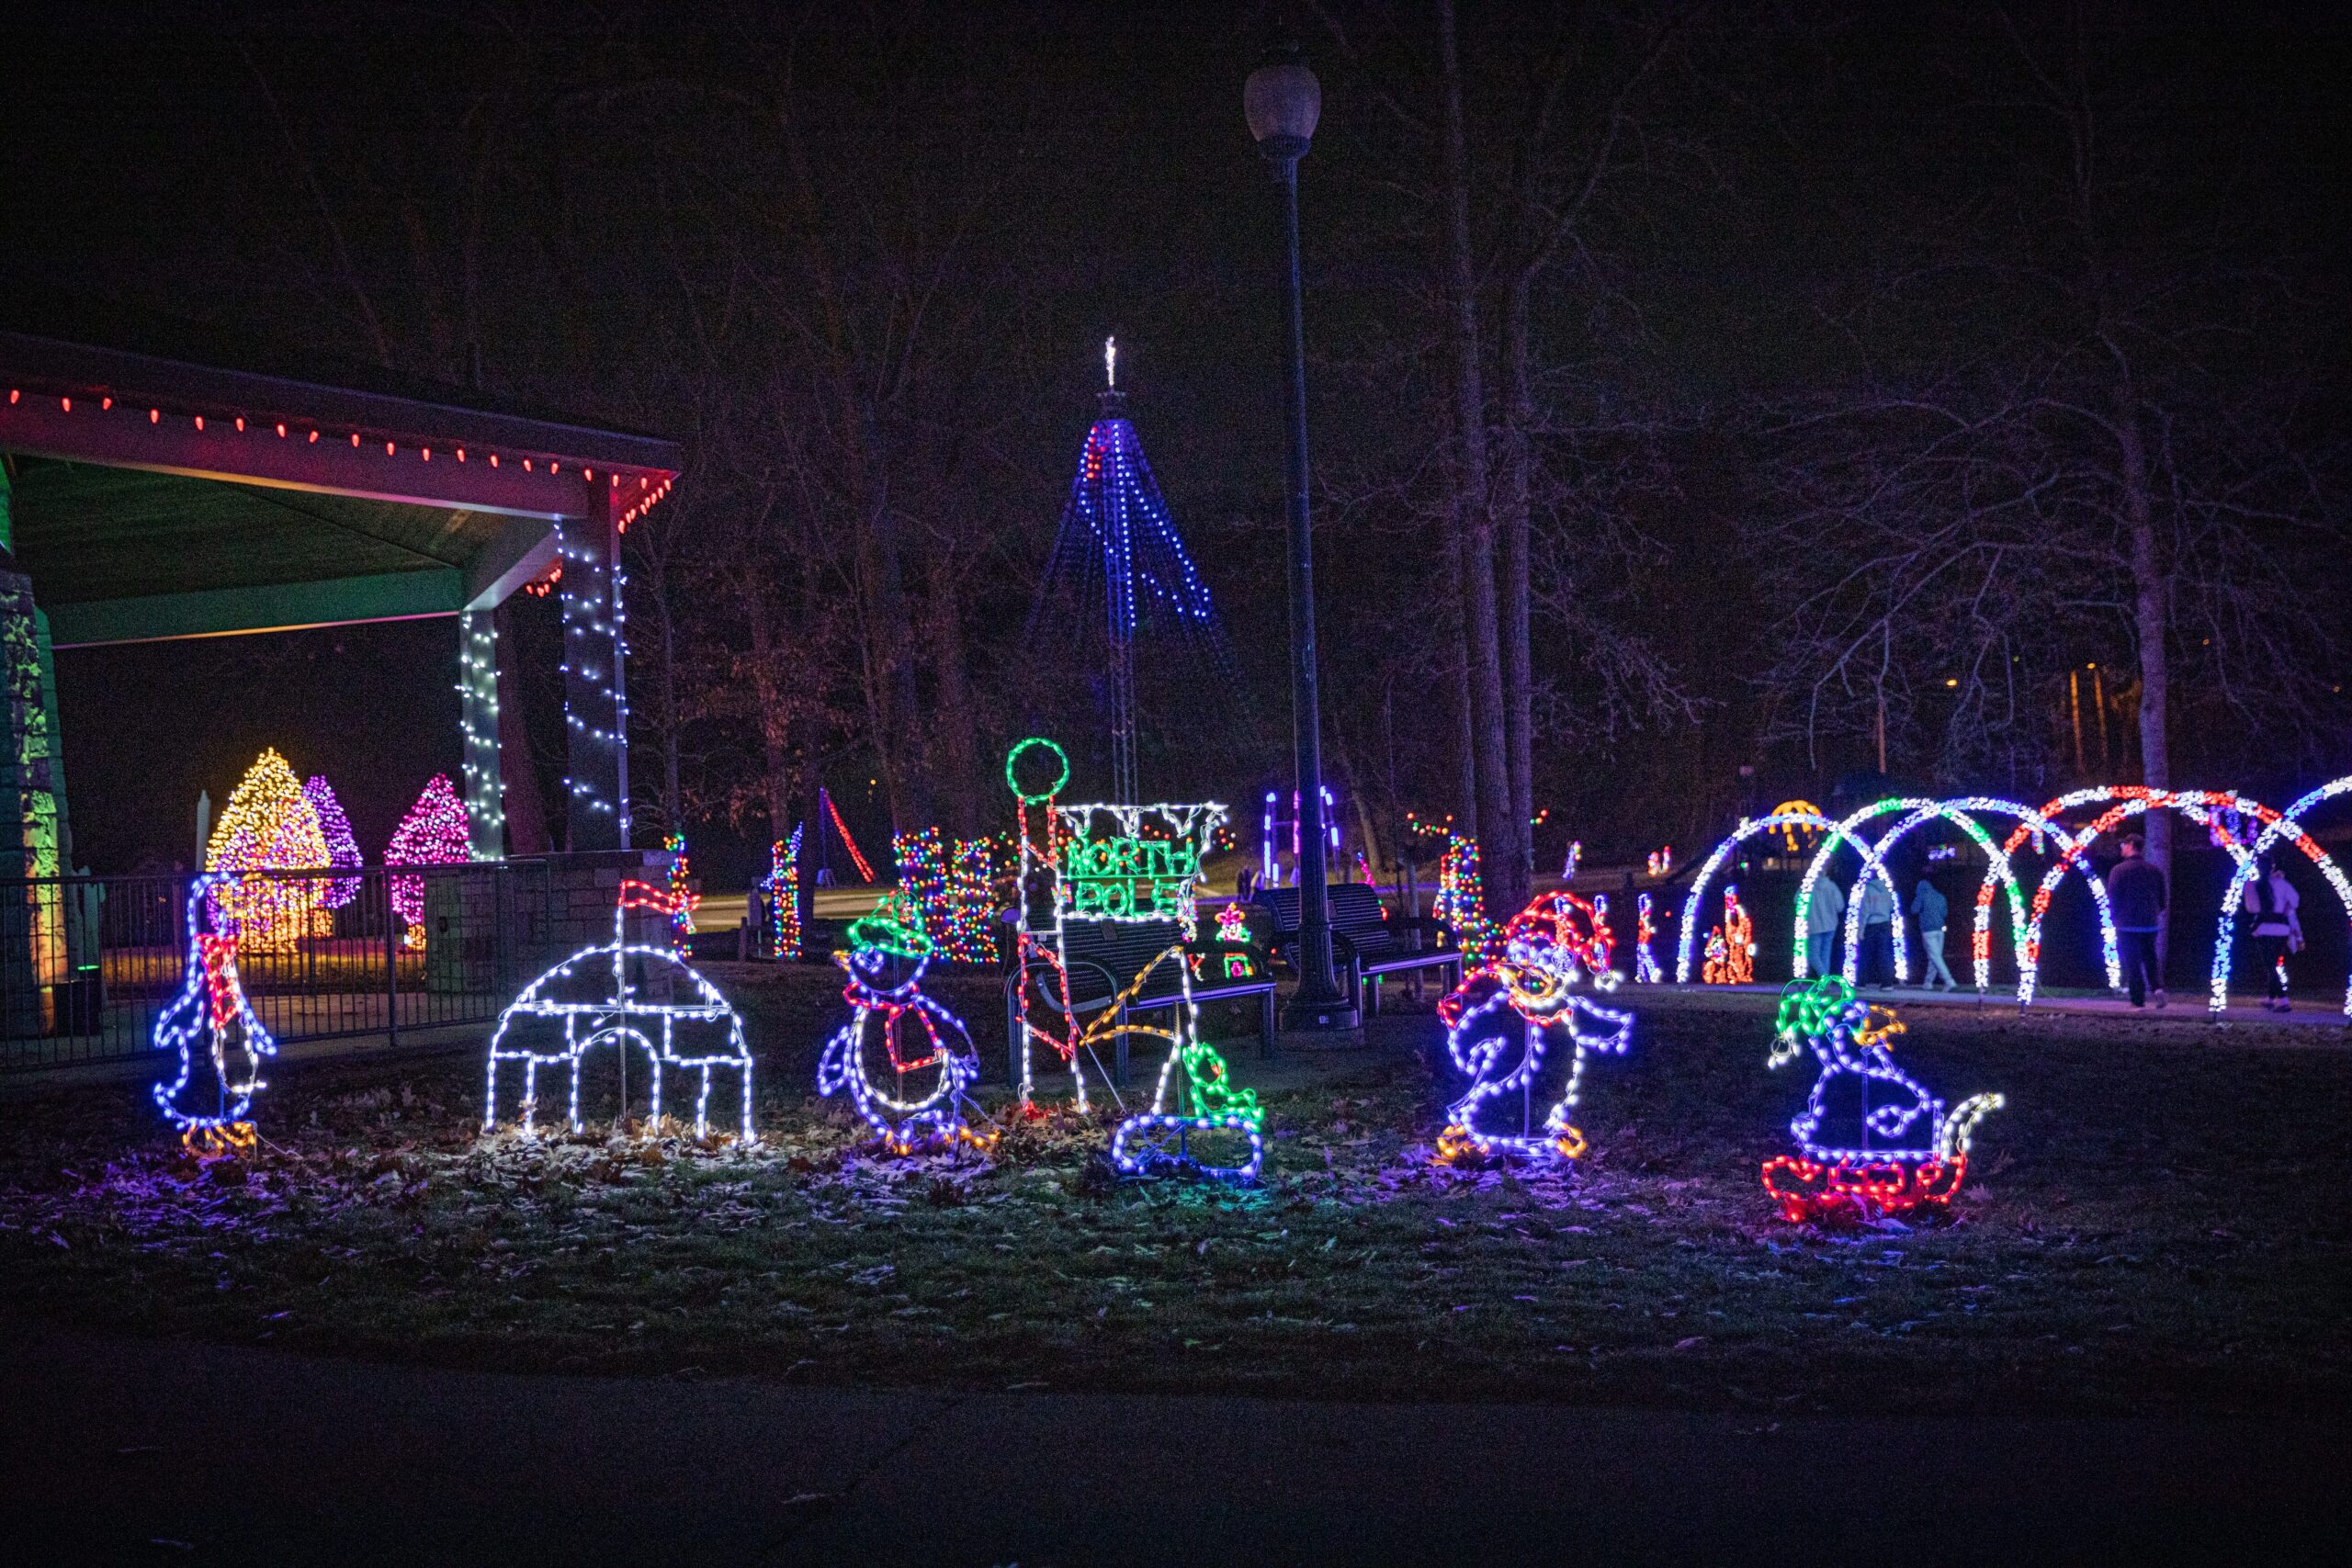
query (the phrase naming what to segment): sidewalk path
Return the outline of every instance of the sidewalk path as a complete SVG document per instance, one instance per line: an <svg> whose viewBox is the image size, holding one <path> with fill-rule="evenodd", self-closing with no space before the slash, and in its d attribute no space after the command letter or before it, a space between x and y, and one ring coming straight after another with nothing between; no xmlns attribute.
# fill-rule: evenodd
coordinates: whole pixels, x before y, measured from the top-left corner
<svg viewBox="0 0 2352 1568"><path fill-rule="evenodd" d="M91 1337L13 1323L0 1452L0 1561L337 1564L1172 1564L1701 1562L1786 1563L2187 1560L2199 1548L2227 1547L2206 1561L2295 1561L2352 1543L2352 1472L2341 1421L1784 1418L1497 1405L1352 1405L1250 1399L856 1392L752 1382L574 1379L416 1370L247 1348Z"/></svg>

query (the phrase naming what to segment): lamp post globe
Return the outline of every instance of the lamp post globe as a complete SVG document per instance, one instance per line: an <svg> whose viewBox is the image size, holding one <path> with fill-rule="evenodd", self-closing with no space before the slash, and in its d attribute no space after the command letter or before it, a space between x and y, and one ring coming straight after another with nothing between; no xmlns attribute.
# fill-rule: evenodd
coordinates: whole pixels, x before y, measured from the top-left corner
<svg viewBox="0 0 2352 1568"><path fill-rule="evenodd" d="M1327 845L1319 739L1319 703L1308 486L1302 282L1296 188L1297 165L1309 148L1321 107L1320 83L1293 48L1279 49L1247 79L1243 111L1252 136L1272 167L1281 197L1284 228L1290 361L1285 389L1288 456L1287 510L1298 858L1299 935L1296 954L1299 983L1286 1008L1284 1021L1290 1029L1348 1030L1360 1024L1359 1007L1337 984L1329 914Z"/></svg>

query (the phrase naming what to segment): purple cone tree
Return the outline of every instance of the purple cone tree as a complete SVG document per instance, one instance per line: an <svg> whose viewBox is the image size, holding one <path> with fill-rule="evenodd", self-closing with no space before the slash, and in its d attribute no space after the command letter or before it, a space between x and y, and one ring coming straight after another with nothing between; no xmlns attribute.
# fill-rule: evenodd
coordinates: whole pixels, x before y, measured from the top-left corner
<svg viewBox="0 0 2352 1568"><path fill-rule="evenodd" d="M469 858L467 812L447 774L436 774L428 782L414 805L395 830L384 856L387 867L465 863ZM413 951L424 947L424 878L416 876L394 876L390 880L392 908L406 924L404 944Z"/></svg>

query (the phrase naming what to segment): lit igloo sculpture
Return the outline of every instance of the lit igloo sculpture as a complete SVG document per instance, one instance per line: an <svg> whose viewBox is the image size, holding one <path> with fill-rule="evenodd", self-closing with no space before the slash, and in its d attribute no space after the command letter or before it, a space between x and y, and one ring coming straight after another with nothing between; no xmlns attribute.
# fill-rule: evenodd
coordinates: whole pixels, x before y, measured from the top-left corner
<svg viewBox="0 0 2352 1568"><path fill-rule="evenodd" d="M582 1066L590 1052L602 1045L641 1050L650 1073L650 1119L657 1123L664 1111L664 1076L670 1068L692 1069L700 1075L692 1120L695 1137L707 1135L708 1105L716 1069L733 1069L739 1091L739 1137L753 1143L751 1058L741 1017L718 989L668 946L628 942L625 924L630 908L650 909L673 919L685 897L632 880L622 883L616 901L612 942L578 952L537 977L502 1014L489 1050L484 1131L496 1130L501 1063L521 1063L523 1082L516 1120L523 1130L532 1131L537 1105L537 1076L542 1066L563 1064L568 1070L568 1122L572 1133L582 1132L581 1087Z"/></svg>

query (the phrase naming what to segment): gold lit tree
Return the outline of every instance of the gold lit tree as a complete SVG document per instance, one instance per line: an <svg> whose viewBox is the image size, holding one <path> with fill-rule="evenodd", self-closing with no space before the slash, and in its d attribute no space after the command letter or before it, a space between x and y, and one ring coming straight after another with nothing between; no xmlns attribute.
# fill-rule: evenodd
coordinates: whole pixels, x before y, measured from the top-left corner
<svg viewBox="0 0 2352 1568"><path fill-rule="evenodd" d="M220 886L214 897L217 921L223 931L234 931L244 950L285 950L310 932L322 903L323 884L307 879L277 880L250 874L327 868L333 862L317 811L287 760L273 748L265 750L229 797L209 842L205 870L239 878Z"/></svg>

